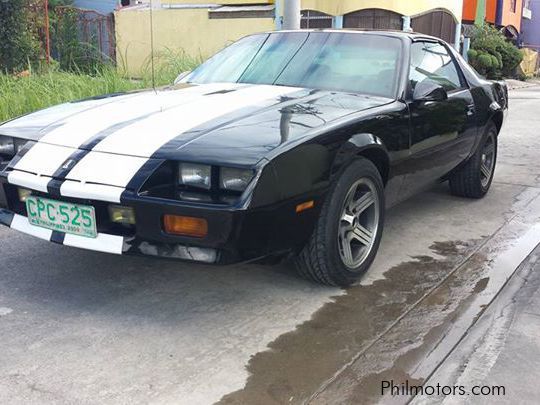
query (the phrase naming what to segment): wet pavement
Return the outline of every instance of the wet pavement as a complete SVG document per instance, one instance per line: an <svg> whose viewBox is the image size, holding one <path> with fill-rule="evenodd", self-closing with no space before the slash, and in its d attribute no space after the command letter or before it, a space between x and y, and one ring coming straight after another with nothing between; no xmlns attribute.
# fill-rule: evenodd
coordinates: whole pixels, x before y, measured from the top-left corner
<svg viewBox="0 0 540 405"><path fill-rule="evenodd" d="M451 395L445 396L429 395L418 395L411 403L415 405L426 404L463 404L472 402L480 404L534 404L538 403L538 381L540 377L540 246L520 266L513 277L481 316L465 337L425 382L425 385L466 386L466 395ZM483 387L484 392L471 390L474 386Z"/></svg>
<svg viewBox="0 0 540 405"><path fill-rule="evenodd" d="M540 139L536 130L540 125L540 86L511 92L511 116L500 139L499 163L491 193L482 201L471 201L450 196L446 185L439 185L389 211L381 250L372 268L361 283L347 290L315 286L297 278L289 265L269 266L247 265L218 268L136 258L110 256L53 245L0 228L0 403L169 403L202 404L218 402L227 404L338 403L408 402L408 397L380 397L381 381L389 379L422 383L445 365L444 360L460 343L464 335L485 310L540 241Z"/></svg>

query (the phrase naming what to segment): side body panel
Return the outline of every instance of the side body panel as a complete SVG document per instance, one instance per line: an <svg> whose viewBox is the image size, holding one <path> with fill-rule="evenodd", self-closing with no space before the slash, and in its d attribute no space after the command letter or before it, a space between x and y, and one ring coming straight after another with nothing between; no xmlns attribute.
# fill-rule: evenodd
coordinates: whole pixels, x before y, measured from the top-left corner
<svg viewBox="0 0 540 405"><path fill-rule="evenodd" d="M474 114L474 104L472 96L468 88L450 95L447 100L439 102L423 102L419 103L411 101L410 105L411 113L411 154L408 166L409 175L406 181L407 188L406 192L407 196L412 194L443 177L467 158L470 154L476 141L477 126Z"/></svg>
<svg viewBox="0 0 540 405"><path fill-rule="evenodd" d="M407 160L409 153L409 115L407 105L397 101L385 106L376 108L347 120L339 125L274 156L266 166L254 192L251 207L264 212L264 206L278 204L280 215L274 215L269 222L270 227L257 231L272 235L268 241L275 251L291 246L301 248L307 241L315 226L320 212L333 182L336 181L343 169L354 159L362 155L370 158L387 171L382 175L386 185L386 201L387 207L399 202L402 185L406 174ZM314 200L314 208L298 214L295 210L296 205L310 200Z"/></svg>

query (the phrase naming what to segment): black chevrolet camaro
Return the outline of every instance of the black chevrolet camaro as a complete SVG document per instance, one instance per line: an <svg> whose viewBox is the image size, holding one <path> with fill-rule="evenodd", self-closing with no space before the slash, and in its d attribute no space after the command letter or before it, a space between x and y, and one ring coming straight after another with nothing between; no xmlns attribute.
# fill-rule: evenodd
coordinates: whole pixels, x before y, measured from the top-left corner
<svg viewBox="0 0 540 405"><path fill-rule="evenodd" d="M323 284L346 286L358 279L374 261L383 230L385 209L435 182L448 180L452 194L472 198L482 198L491 186L497 154L497 139L509 103L505 83L483 80L450 46L436 38L413 33L319 30L280 32L251 35L236 42L167 88L101 97L58 105L0 125L0 223L17 230L58 244L117 254L141 254L207 263L226 264L294 254L300 274Z"/></svg>

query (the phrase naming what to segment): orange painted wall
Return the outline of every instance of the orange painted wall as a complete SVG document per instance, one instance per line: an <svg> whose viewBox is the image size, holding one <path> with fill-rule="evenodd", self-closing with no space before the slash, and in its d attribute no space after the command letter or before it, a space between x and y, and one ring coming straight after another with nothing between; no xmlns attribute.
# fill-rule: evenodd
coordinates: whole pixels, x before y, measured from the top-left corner
<svg viewBox="0 0 540 405"><path fill-rule="evenodd" d="M464 0L463 5L463 15L462 17L464 21L474 21L476 13L476 11L478 0Z"/></svg>
<svg viewBox="0 0 540 405"><path fill-rule="evenodd" d="M473 22L475 19L478 2L478 0L464 0L463 5L463 20L469 22ZM497 0L486 0L486 21L490 23L495 24L496 16L497 4Z"/></svg>
<svg viewBox="0 0 540 405"><path fill-rule="evenodd" d="M520 32L522 14L523 2L522 0L516 0L516 11L514 12L511 11L511 6L512 0L504 0L503 2L502 19L499 25L506 26L512 25Z"/></svg>
<svg viewBox="0 0 540 405"><path fill-rule="evenodd" d="M474 21L474 17L476 14L476 5L478 2L478 0L465 0L463 3L463 21Z"/></svg>
<svg viewBox="0 0 540 405"><path fill-rule="evenodd" d="M496 20L497 2L497 0L486 0L486 21L490 23L495 24Z"/></svg>

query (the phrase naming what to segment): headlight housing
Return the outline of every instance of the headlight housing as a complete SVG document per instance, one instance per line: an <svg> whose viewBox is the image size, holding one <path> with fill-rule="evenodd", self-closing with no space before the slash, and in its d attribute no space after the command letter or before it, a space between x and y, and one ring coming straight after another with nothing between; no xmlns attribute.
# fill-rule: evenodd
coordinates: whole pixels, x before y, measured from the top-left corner
<svg viewBox="0 0 540 405"><path fill-rule="evenodd" d="M8 136L0 136L0 157L6 159L12 159L22 148L27 142L27 140L12 137Z"/></svg>
<svg viewBox="0 0 540 405"><path fill-rule="evenodd" d="M211 178L212 170L211 166L207 165L188 163L180 163L178 171L178 181L180 185L193 187L205 189L210 191L211 185Z"/></svg>
<svg viewBox="0 0 540 405"><path fill-rule="evenodd" d="M247 187L252 180L254 176L254 171L250 169L245 169L225 167L220 167L220 188L223 190L228 190L232 191L243 192Z"/></svg>
<svg viewBox="0 0 540 405"><path fill-rule="evenodd" d="M251 168L245 168L223 167L207 164L184 162L180 162L169 160L160 166L147 180L140 188L139 193L145 196L210 204L232 205L238 202L256 176L258 170Z"/></svg>
<svg viewBox="0 0 540 405"><path fill-rule="evenodd" d="M190 163L179 163L178 170L178 185L187 187L208 190L212 190L216 189L238 193L244 191L252 180L254 176L254 171L250 169L227 167L213 167L209 165ZM213 173L217 173L215 178L217 184L213 184ZM219 171L219 178L217 175Z"/></svg>

